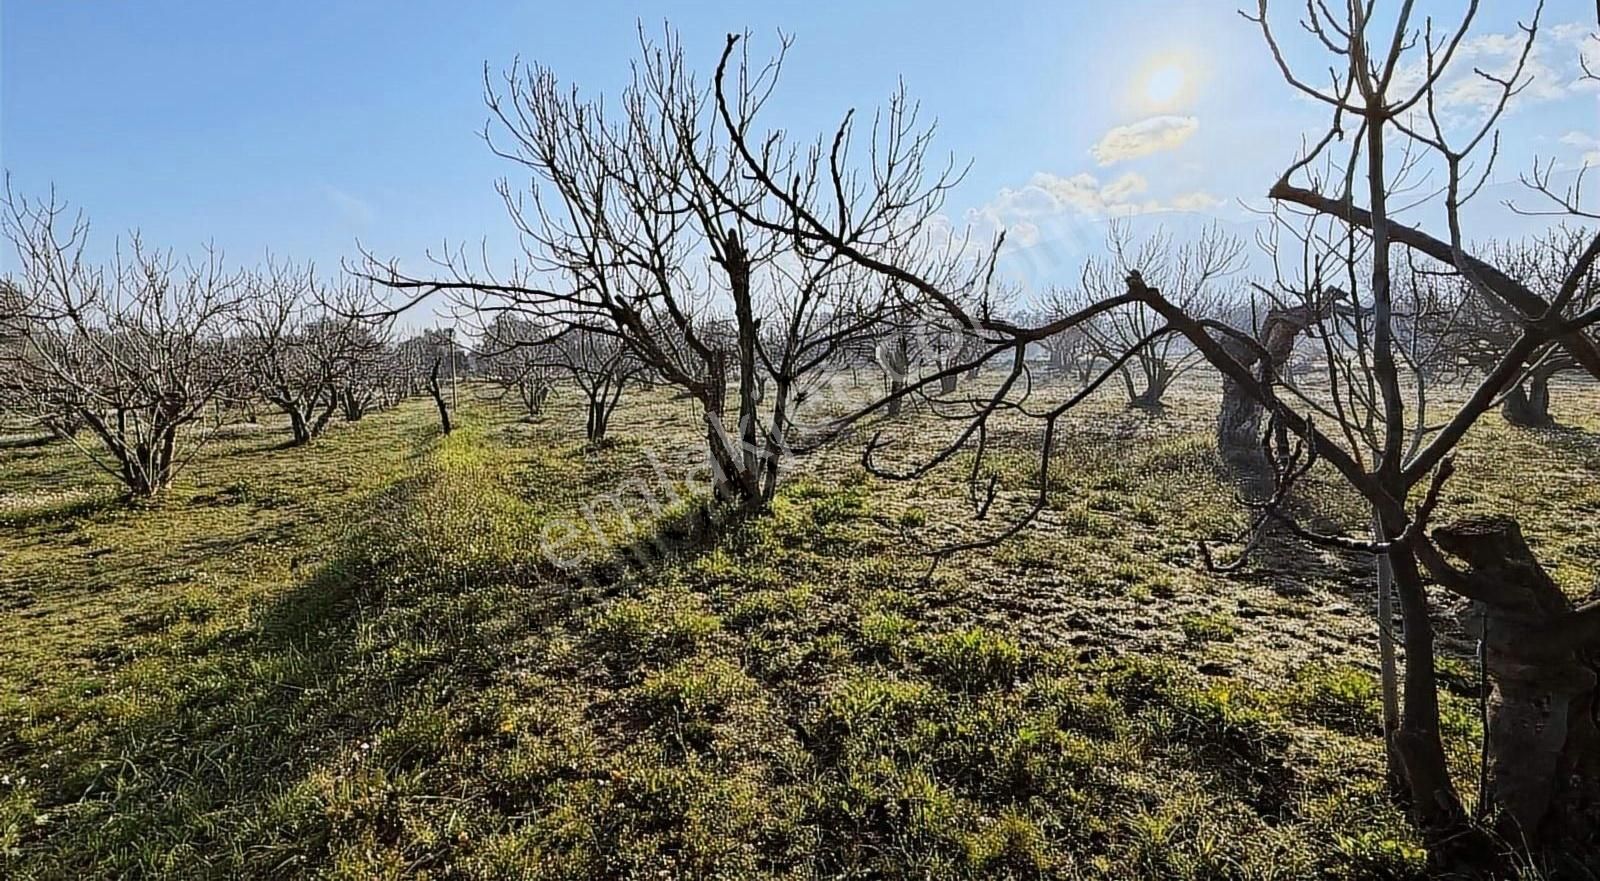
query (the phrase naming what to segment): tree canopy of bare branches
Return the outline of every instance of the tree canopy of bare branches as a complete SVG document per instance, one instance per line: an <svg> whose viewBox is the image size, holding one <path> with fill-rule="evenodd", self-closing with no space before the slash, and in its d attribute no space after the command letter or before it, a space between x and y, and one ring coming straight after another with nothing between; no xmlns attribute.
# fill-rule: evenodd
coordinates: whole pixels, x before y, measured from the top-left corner
<svg viewBox="0 0 1600 881"><path fill-rule="evenodd" d="M605 339L617 340L624 354L657 381L680 389L702 406L717 497L754 509L771 499L808 378L828 364L841 345L870 328L886 306L885 286L861 284L862 270L843 258L803 247L765 216L780 211L760 186L738 173L742 161L732 153L672 34L661 47L644 40L632 82L614 105L591 101L560 85L553 71L514 64L497 84L486 75L486 99L493 119L486 135L496 153L533 173L534 183L524 194L505 181L499 188L525 245L527 265L522 275L503 280L470 269L459 256L444 260L447 278L430 279L404 275L392 265L369 264L367 275L394 288L423 295L444 290L468 311L511 310L561 325L582 353L599 354ZM825 155L813 152L805 160L812 186L818 186ZM757 104L771 77L758 74L746 97Z"/></svg>
<svg viewBox="0 0 1600 881"><path fill-rule="evenodd" d="M1187 314L1202 319L1217 319L1238 295L1226 282L1243 268L1245 243L1213 223L1195 241L1176 243L1166 230L1159 230L1138 240L1125 220L1111 223L1106 236L1106 256L1090 258L1082 271L1079 290L1065 295L1057 293L1052 309L1057 314L1069 314L1119 294L1130 271L1141 271L1148 283L1168 293ZM1073 328L1091 343L1099 360L1110 360L1127 351L1136 354L1118 370L1131 407L1158 409L1172 383L1202 362L1199 352L1176 335L1163 335L1141 345L1162 323L1158 316L1142 304L1129 304L1102 314Z"/></svg>
<svg viewBox="0 0 1600 881"><path fill-rule="evenodd" d="M245 360L237 342L245 276L228 268L217 251L186 263L145 245L136 234L104 265L87 258L88 222L52 197L36 202L7 191L3 233L14 244L21 269L10 293L0 336L10 338L3 386L9 409L50 427L81 424L91 430L92 440L63 431L96 465L135 495L153 495L166 487L215 429L211 407L244 369Z"/></svg>
<svg viewBox="0 0 1600 881"><path fill-rule="evenodd" d="M310 268L269 265L265 271L251 275L244 344L259 393L289 418L292 444L306 444L321 435L332 417L341 409L348 420L359 419L372 399L371 372L384 347L382 322L363 321L359 313L368 296L351 282L322 282Z"/></svg>

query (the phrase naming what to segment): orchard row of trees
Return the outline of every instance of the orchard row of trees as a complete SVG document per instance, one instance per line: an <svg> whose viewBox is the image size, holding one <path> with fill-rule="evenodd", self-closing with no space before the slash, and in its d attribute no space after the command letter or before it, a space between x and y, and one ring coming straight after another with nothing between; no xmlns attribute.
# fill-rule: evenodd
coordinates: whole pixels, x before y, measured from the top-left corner
<svg viewBox="0 0 1600 881"><path fill-rule="evenodd" d="M1248 245L1216 227L1187 243L1117 225L1073 288L1024 301L999 271L1006 244L952 232L942 209L964 168L934 154L935 132L903 92L865 122L850 111L835 129L809 140L763 122L790 48L753 60L746 37L732 34L706 80L694 71L675 35L644 40L629 85L610 101L586 97L537 64L484 75L488 145L530 181L497 185L524 252L509 274L445 253L428 276L368 253L335 283L293 266L230 274L216 257L180 264L139 247L107 268L82 262L81 223L60 237L59 209L12 200L7 228L24 268L0 299L7 405L51 425L86 424L128 487L146 493L170 481L181 435L252 395L287 413L297 442L311 439L333 417L429 390L450 428L439 372L456 355L433 339L390 343L393 319L424 302L443 302L475 329L476 369L537 415L560 380L583 393L588 438L600 440L627 385L666 385L697 405L717 502L751 514L763 510L794 455L917 400L951 424L948 443L926 460L893 470L880 464L878 436L866 444L866 467L890 479L916 479L968 452L978 481L997 417L1038 422L1037 491L989 533L937 553L985 548L1016 533L1047 505L1059 421L1102 387L1120 385L1131 405L1155 409L1182 374L1204 368L1222 376L1218 451L1245 474L1251 525L1230 562L1202 548L1203 564L1222 573L1246 565L1267 531L1377 560L1378 638L1390 780L1443 866L1498 866L1514 852L1555 859L1595 846L1600 822L1600 735L1594 654L1600 647L1600 601L1574 602L1544 573L1509 515L1433 523L1460 442L1492 410L1519 424L1547 424L1552 378L1564 370L1600 378L1599 209L1547 164L1523 175L1534 204L1511 209L1553 217L1548 235L1516 244L1475 240L1462 213L1492 175L1501 149L1500 121L1526 81L1541 26L1537 7L1521 30L1520 63L1508 75L1466 70L1486 100L1468 121L1440 109L1480 5L1445 25L1416 15L1413 2L1296 5L1300 28L1329 58L1312 81L1286 59L1268 0L1259 0L1250 17L1293 93L1328 111L1327 130L1308 139L1269 188L1271 228L1254 244L1272 266L1267 278L1245 278ZM1441 742L1432 619L1446 596L1473 602L1483 619L1488 758L1480 816L1469 815ZM1368 504L1371 524L1348 534L1321 533L1295 520L1312 468L1325 469ZM809 417L838 377L870 362L883 375L883 390L849 410ZM1421 192L1434 220L1426 227L1396 221L1395 194ZM1047 387L1035 382L1041 356L1068 381ZM993 481L974 489L980 519L991 513Z"/></svg>
<svg viewBox="0 0 1600 881"><path fill-rule="evenodd" d="M1480 3L1448 23L1423 17L1413 2L1296 5L1297 38L1328 58L1304 76L1282 47L1280 17L1262 0L1248 14L1292 94L1328 111L1327 129L1308 138L1269 187L1273 231L1262 237L1273 277L1233 291L1244 247L1217 231L1193 243L1137 242L1118 231L1075 290L1053 297L1044 315L1019 314L998 269L1005 244L951 234L941 209L962 168L933 154L934 130L901 92L865 124L851 111L835 129L809 141L763 121L789 49L753 62L746 37L731 35L707 82L696 77L675 37L644 45L631 83L614 102L587 99L539 66L485 78L492 149L532 176L530 187L499 186L526 253L522 273L502 277L449 258L441 277L416 276L369 255L362 277L415 300L441 293L467 311L504 310L535 317L557 334L575 330L613 337L654 376L700 403L720 499L758 511L794 445L794 413L839 353L872 328L893 328L874 343L874 358L892 377L887 393L826 425L834 433L918 397L954 423L949 443L926 461L896 471L878 465L879 440L867 444L866 466L887 478L915 479L967 452L978 480L997 416L1035 418L1041 426L1036 497L1013 522L944 552L984 547L1014 534L1047 504L1058 421L1106 383L1121 381L1133 404L1154 407L1181 372L1203 363L1225 383L1217 434L1222 454L1265 478L1245 500L1253 521L1235 561L1202 560L1219 572L1244 566L1265 531L1376 559L1384 729L1394 795L1408 807L1439 866L1498 871L1527 856L1554 863L1600 848L1600 736L1594 652L1600 649L1600 600L1574 601L1547 576L1508 514L1433 523L1462 438L1495 408L1516 422L1547 422L1551 376L1564 369L1600 377L1595 271L1600 210L1548 163L1524 173L1532 204L1511 210L1553 217L1547 238L1504 246L1475 240L1462 210L1483 192L1502 152L1500 122L1533 73L1543 7L1529 8L1508 73L1475 70L1464 57ZM1473 603L1482 619L1487 755L1478 814L1471 815L1444 758L1435 670L1434 613L1447 596ZM1294 518L1313 467L1329 472L1370 506L1370 525L1349 534L1320 533ZM1042 346L1081 381L1061 399L1041 402L1032 357ZM1463 77L1481 99L1467 116L1443 105ZM931 328L937 341L913 355L908 337ZM960 379L989 365L993 380L960 390ZM1397 213L1425 205L1428 224L1399 223ZM976 492L980 516L992 510L993 484Z"/></svg>
<svg viewBox="0 0 1600 881"><path fill-rule="evenodd" d="M450 332L436 330L401 340L369 277L320 278L311 267L271 262L255 270L229 270L216 252L187 263L148 249L136 235L108 267L83 260L86 226L80 215L62 236L63 206L11 197L5 231L24 260L24 276L0 286L0 407L65 438L94 437L84 450L138 495L161 490L213 429L235 417L254 422L263 404L287 419L292 445L311 443L334 419L350 422L424 391L438 399L447 425L440 374L454 380L469 370L500 387L531 416L539 416L557 383L568 382L586 401L586 439L601 442L626 386L664 381L716 406L731 377L752 376L751 389L732 379L757 408L770 387L786 404L767 417L781 422L777 435L746 414L737 425L757 425L756 439L738 438L754 450L781 446L809 389L845 370L873 364L881 372L890 415L898 415L903 393L920 374L939 373L937 387L917 396L936 399L954 394L981 349L981 336L937 307L882 284L877 298L852 297L846 315L831 312L839 299L814 290L810 322L774 322L776 330L758 331L744 357L737 313L730 318L708 303L679 347L706 346L706 363L722 372L722 384L695 387L684 369L658 371L603 320L563 321L549 304L476 288L466 318L479 329L471 363ZM1017 310L1015 296L995 294L1019 324L1046 324L1068 318L1113 295L1132 270L1161 290L1176 291L1187 314L1260 333L1264 310L1281 316L1303 281L1251 285L1240 278L1246 243L1212 226L1193 242L1177 244L1164 231L1139 241L1124 222L1109 225L1105 256L1090 259L1076 288L1048 290L1034 311ZM1517 334L1517 317L1461 275L1414 266L1396 280L1407 318L1395 328L1401 349L1421 376L1457 384L1488 373ZM1200 350L1175 334L1150 338L1159 321L1148 309L1131 304L1095 313L1038 342L1044 370L1083 383L1113 365L1130 406L1158 409L1175 380L1206 362ZM1510 275L1549 292L1584 244L1584 231L1564 226L1537 240L1488 246ZM1553 348L1500 396L1507 420L1529 426L1549 425L1550 379L1582 367L1571 355ZM1284 377L1359 346L1360 333L1332 335L1322 359L1300 323L1281 357ZM1595 303L1598 275L1588 273L1576 303ZM786 302L776 297L746 321L756 327ZM1249 452L1255 440L1252 424L1232 444ZM726 427L708 422L708 438L729 444ZM758 504L771 496L770 478L747 497ZM1318 278L1336 305L1349 295ZM1297 257L1317 253L1308 238L1296 242ZM653 329L664 340L674 340L671 329ZM1278 258L1276 241L1262 248Z"/></svg>
<svg viewBox="0 0 1600 881"><path fill-rule="evenodd" d="M285 418L292 445L311 443L334 419L353 422L420 392L442 364L455 371L464 357L446 332L432 331L401 340L388 322L361 316L373 293L355 278L322 279L310 267L270 262L257 269L232 269L215 250L188 261L149 247L135 234L106 264L85 259L88 224L55 201L36 202L7 193L3 229L19 254L20 275L0 281L0 416L10 423L45 430L72 443L133 495L152 495L166 488L208 439L227 422L257 422L263 407Z"/></svg>

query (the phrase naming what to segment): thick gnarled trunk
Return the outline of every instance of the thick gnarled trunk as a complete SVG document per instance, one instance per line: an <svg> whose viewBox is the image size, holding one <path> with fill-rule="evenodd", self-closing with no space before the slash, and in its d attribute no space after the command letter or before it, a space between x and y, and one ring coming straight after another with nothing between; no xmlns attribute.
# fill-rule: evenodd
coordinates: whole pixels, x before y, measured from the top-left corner
<svg viewBox="0 0 1600 881"><path fill-rule="evenodd" d="M1549 387L1550 373L1537 369L1523 381L1508 390L1501 407L1502 416L1510 424L1524 427L1537 428L1551 427L1554 423L1549 411L1550 397Z"/></svg>
<svg viewBox="0 0 1600 881"><path fill-rule="evenodd" d="M1480 620L1487 685L1485 742L1488 800L1501 839L1555 861L1600 850L1600 708L1597 704L1596 605L1577 609L1535 559L1514 519L1482 516L1441 527L1433 532L1438 545L1466 560L1481 599L1473 604Z"/></svg>
<svg viewBox="0 0 1600 881"><path fill-rule="evenodd" d="M1217 429L1218 449L1225 461L1247 474L1263 474L1267 466L1261 444L1262 406L1231 379L1225 378ZM1257 341L1268 357L1268 363L1260 363L1260 351L1230 337L1224 344L1234 358L1247 367L1256 366L1263 377L1279 372L1288 361L1298 338L1317 318L1308 307L1274 310L1268 314Z"/></svg>

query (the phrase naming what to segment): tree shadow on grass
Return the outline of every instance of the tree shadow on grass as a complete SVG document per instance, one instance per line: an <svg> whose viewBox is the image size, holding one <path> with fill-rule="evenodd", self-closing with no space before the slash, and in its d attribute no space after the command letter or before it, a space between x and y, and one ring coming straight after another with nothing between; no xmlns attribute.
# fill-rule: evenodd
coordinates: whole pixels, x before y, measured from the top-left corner
<svg viewBox="0 0 1600 881"><path fill-rule="evenodd" d="M26 529L53 524L63 530L69 528L74 522L126 504L126 497L113 492L102 492L69 497L52 503L29 507L16 511L6 511L0 508L0 528Z"/></svg>
<svg viewBox="0 0 1600 881"><path fill-rule="evenodd" d="M22 833L20 874L276 875L290 865L315 871L341 832L328 792L365 774L421 773L427 754L383 752L384 740L410 715L440 712L462 696L487 688L516 664L516 637L577 616L598 595L584 584L607 583L620 572L707 547L717 523L707 511L693 511L663 523L643 556L626 547L580 572L554 572L531 559L506 559L501 565L449 571L402 571L369 537L354 536L341 554L294 588L235 621L170 638L157 633L140 659L140 679L154 684L128 687L107 702L92 702L50 732L64 750L48 757L55 770L26 768L29 778L46 781L37 808L51 819ZM423 490L425 477L412 477L374 495L370 511L405 511ZM50 744L18 741L0 753L0 761L16 766L50 752ZM378 823L399 839L399 825Z"/></svg>
<svg viewBox="0 0 1600 881"><path fill-rule="evenodd" d="M47 446L57 439L56 435L49 433L37 434L5 435L0 437L0 450L37 448Z"/></svg>
<svg viewBox="0 0 1600 881"><path fill-rule="evenodd" d="M1583 467L1592 472L1600 472L1600 434L1581 427L1556 424L1550 426L1534 429L1525 429L1542 443L1565 458L1581 462Z"/></svg>
<svg viewBox="0 0 1600 881"><path fill-rule="evenodd" d="M1318 584L1332 585L1336 592L1349 598L1369 599L1372 588L1369 569L1363 573L1362 568L1367 559L1355 554L1321 548L1295 535L1285 525L1269 519L1261 536L1250 552L1251 561L1234 576L1264 583L1279 595L1292 598L1311 595ZM1219 455L1213 462L1217 479L1243 499L1260 500L1270 497L1273 492L1273 483L1264 461L1246 460ZM1313 531L1340 533L1346 529L1313 492L1298 487L1285 499L1285 513Z"/></svg>

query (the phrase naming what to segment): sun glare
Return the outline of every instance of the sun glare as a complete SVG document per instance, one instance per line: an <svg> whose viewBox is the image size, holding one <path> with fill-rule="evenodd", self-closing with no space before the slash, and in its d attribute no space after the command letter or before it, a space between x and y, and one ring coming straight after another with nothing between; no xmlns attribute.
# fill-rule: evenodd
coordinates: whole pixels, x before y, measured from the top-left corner
<svg viewBox="0 0 1600 881"><path fill-rule="evenodd" d="M1178 64L1164 64L1152 70L1147 76L1143 85L1144 97L1153 105L1168 105L1177 100L1183 93L1188 83L1188 73Z"/></svg>

